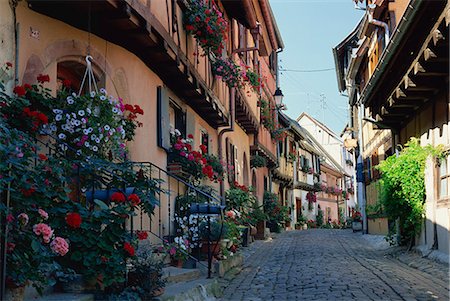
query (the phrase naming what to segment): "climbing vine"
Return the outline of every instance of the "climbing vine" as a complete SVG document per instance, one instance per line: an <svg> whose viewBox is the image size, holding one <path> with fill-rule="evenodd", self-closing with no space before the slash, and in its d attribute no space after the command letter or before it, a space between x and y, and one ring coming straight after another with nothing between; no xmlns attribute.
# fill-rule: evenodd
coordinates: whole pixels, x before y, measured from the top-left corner
<svg viewBox="0 0 450 301"><path fill-rule="evenodd" d="M425 209L424 203L425 199L425 167L427 158L431 155L438 158L442 158L443 154L441 146L435 147L428 146L424 147L420 146L420 141L416 138L412 138L401 151L398 156L394 155L389 157L378 165L378 169L382 172L382 189L381 202L389 218L395 220L398 218L400 222L400 232L401 244L406 244L408 241L412 245L416 236L421 230ZM392 238L392 232L389 236Z"/></svg>

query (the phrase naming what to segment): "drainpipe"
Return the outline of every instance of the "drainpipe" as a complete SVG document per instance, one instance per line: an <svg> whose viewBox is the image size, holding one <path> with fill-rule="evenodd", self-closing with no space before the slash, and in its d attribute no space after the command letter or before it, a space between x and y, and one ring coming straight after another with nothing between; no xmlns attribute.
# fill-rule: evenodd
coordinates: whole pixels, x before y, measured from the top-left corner
<svg viewBox="0 0 450 301"><path fill-rule="evenodd" d="M357 192L358 201L360 201L360 206L363 223L363 234L367 234L368 230L367 224L366 205L366 198L364 178L363 152L364 147L363 146L363 125L362 121L364 114L364 105L365 104L361 103L358 109L359 113L358 124L358 136L359 152L357 160Z"/></svg>
<svg viewBox="0 0 450 301"><path fill-rule="evenodd" d="M385 42L385 48L388 43L389 43L390 37L389 27L387 23L377 20L373 18L373 13L376 6L376 4L369 4L368 7L369 8L368 13L368 22L377 26L382 27L384 28Z"/></svg>
<svg viewBox="0 0 450 301"><path fill-rule="evenodd" d="M222 145L223 135L228 132L233 132L234 130L235 118L235 112L236 92L236 88L234 87L230 89L230 126L227 128L223 129L219 132L218 139L218 153L220 160L223 160L223 149ZM225 190L224 181L220 181L220 192L222 204L223 206L225 203Z"/></svg>

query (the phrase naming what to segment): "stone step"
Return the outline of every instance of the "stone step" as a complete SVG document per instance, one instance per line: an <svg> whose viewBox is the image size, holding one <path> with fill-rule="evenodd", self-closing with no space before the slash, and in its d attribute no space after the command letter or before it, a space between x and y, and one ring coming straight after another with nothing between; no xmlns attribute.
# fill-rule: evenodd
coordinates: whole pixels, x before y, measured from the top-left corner
<svg viewBox="0 0 450 301"><path fill-rule="evenodd" d="M207 279L203 278L190 281L170 284L166 285L163 295L156 299L160 301L211 301L218 300L215 298L222 297L223 291L217 280L218 279Z"/></svg>
<svg viewBox="0 0 450 301"><path fill-rule="evenodd" d="M52 293L52 294L41 296L43 297L34 298L30 299L26 299L24 300L43 301L94 301L94 294L84 294L64 293Z"/></svg>
<svg viewBox="0 0 450 301"><path fill-rule="evenodd" d="M170 266L168 267L163 268L163 277L167 282L167 284L174 283L186 282L191 281L197 279L201 276L201 271L198 269L189 269L179 268Z"/></svg>

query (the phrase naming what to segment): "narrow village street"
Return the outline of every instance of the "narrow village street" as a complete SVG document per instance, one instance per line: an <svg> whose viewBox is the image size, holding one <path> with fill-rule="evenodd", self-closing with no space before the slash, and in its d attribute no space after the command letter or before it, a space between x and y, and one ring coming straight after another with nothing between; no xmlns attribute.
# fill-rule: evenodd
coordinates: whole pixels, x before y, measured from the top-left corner
<svg viewBox="0 0 450 301"><path fill-rule="evenodd" d="M243 269L226 287L222 300L232 301L237 300L275 300L279 301L284 300L448 300L448 267L434 262L421 263L426 268L422 271L411 267L388 254L386 250L378 249L359 233L354 233L350 230L339 230L314 229L305 231L291 231L285 232L268 241L258 241L249 248Z"/></svg>

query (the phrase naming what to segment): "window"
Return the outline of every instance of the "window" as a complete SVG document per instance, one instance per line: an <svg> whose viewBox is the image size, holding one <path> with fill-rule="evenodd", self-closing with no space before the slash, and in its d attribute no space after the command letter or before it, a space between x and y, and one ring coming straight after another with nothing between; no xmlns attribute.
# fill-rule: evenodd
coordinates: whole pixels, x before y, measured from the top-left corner
<svg viewBox="0 0 450 301"><path fill-rule="evenodd" d="M183 111L180 106L175 103L172 99L170 99L169 112L169 118L170 126L180 131L182 137L186 137L186 115Z"/></svg>
<svg viewBox="0 0 450 301"><path fill-rule="evenodd" d="M201 144L206 146L207 153L209 153L209 136L207 132L203 130L201 130Z"/></svg>
<svg viewBox="0 0 450 301"><path fill-rule="evenodd" d="M237 149L231 142L229 138L226 138L226 152L227 164L230 168L230 166L234 167L227 173L228 175L228 180L230 184L234 183L236 181L238 173L238 165L236 161L237 157Z"/></svg>
<svg viewBox="0 0 450 301"><path fill-rule="evenodd" d="M449 182L450 175L448 169L448 158L441 160L439 168L439 199L445 198L449 196L449 186L450 180Z"/></svg>
<svg viewBox="0 0 450 301"><path fill-rule="evenodd" d="M265 175L264 178L264 191L268 191L268 179Z"/></svg>

